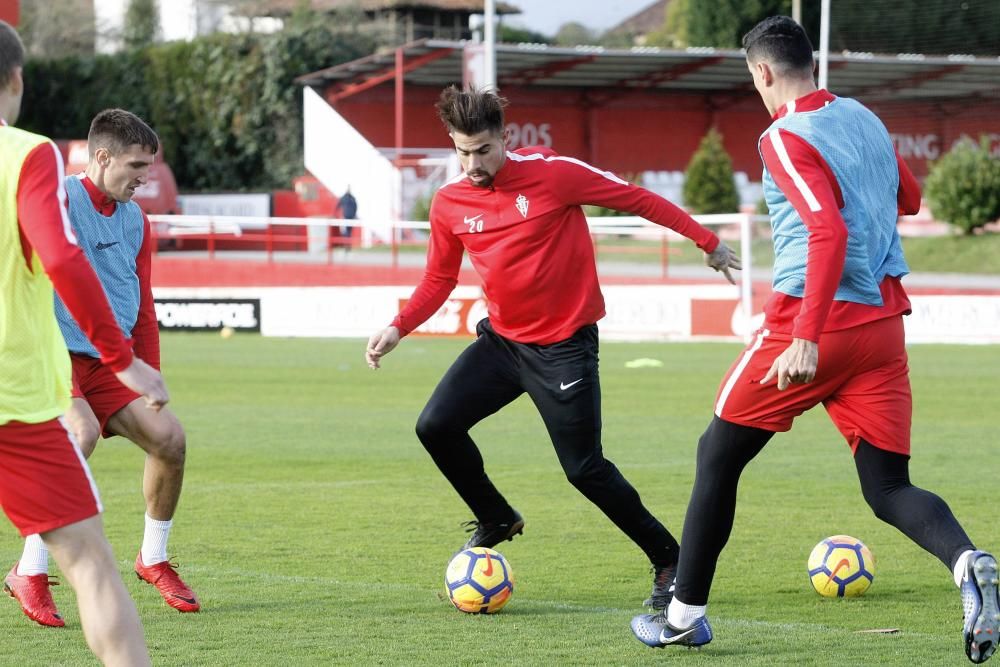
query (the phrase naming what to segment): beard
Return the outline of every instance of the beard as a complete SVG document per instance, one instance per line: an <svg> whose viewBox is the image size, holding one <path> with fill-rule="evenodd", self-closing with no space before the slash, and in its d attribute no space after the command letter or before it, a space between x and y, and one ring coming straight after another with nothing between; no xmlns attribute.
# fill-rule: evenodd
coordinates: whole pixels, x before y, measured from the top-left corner
<svg viewBox="0 0 1000 667"><path fill-rule="evenodd" d="M475 171L467 174L470 184L475 187L488 188L492 186L495 178L495 174L490 174L483 171ZM473 180L472 176L474 176L482 180Z"/></svg>

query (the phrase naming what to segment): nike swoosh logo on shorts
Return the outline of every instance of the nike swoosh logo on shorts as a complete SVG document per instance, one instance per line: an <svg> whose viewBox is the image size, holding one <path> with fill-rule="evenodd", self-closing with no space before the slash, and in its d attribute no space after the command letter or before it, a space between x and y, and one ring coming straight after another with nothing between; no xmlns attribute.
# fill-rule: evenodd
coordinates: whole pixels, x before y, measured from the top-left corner
<svg viewBox="0 0 1000 667"><path fill-rule="evenodd" d="M118 241L108 243L98 242L95 246L97 250L103 250L117 245L120 242Z"/></svg>
<svg viewBox="0 0 1000 667"><path fill-rule="evenodd" d="M560 383L560 388L561 390L565 390L575 385L580 382L582 382L583 378L581 378L569 383Z"/></svg>

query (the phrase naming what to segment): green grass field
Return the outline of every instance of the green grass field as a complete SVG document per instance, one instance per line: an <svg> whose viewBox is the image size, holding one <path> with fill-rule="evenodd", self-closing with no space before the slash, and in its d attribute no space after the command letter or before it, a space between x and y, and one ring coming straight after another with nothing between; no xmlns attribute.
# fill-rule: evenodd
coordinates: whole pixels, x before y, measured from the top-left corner
<svg viewBox="0 0 1000 667"><path fill-rule="evenodd" d="M972 236L906 237L902 239L904 254L912 272L933 273L1000 274L1000 233L991 233ZM657 264L662 262L662 242L655 240L641 240L604 235L597 238L595 249L599 261ZM670 242L668 258L669 264L704 264L704 254L692 243L684 241ZM769 236L752 240L753 264L757 267L770 267L773 263L773 245ZM427 246L420 244L400 247L401 252L425 255ZM731 246L739 253L740 249L738 241L730 241Z"/></svg>
<svg viewBox="0 0 1000 667"><path fill-rule="evenodd" d="M953 273L1000 274L1000 234L993 233L972 236L916 237L903 237L902 242L904 254L912 272L931 273ZM605 261L660 263L662 255L661 243L655 241L641 241L608 237L599 239L596 247L599 260ZM675 242L670 244L668 262L676 264L702 264L704 255L693 243ZM757 238L752 241L754 266L769 267L773 264L773 246L770 238ZM731 242L732 247L739 253L740 248L737 242Z"/></svg>
<svg viewBox="0 0 1000 667"><path fill-rule="evenodd" d="M120 438L101 443L91 463L103 496L107 531L142 617L155 664L167 665L644 665L660 663L734 665L966 665L961 636L961 603L949 573L941 564L873 517L861 497L849 452L821 409L803 417L792 433L778 436L745 473L734 535L722 559L709 609L717 639L702 651L648 649L632 638L627 624L649 591L650 575L642 554L565 481L537 413L524 397L474 429L493 479L527 520L524 536L498 547L512 563L518 585L512 602L499 616L464 616L441 599L444 565L465 536L459 525L471 515L432 464L413 434L414 421L433 387L465 342L408 338L377 373L364 367L361 341L266 339L251 335L164 335L164 366L174 403L189 435L188 473L170 548L204 605L200 614L182 615L166 607L152 587L137 581L130 569L142 535L141 452ZM740 347L726 344L605 344L602 349L605 449L662 521L679 534L692 479L695 442L709 418L717 381ZM996 347L917 346L910 349L916 405L912 480L943 495L976 542L1000 550L994 494L1000 447L994 434L998 359ZM72 590L62 585L53 591L69 627L46 630L26 620L13 600L0 601L0 665L95 665L84 644ZM824 600L810 590L804 567L809 551L823 536L849 533L866 541L878 559L875 583L863 599ZM6 522L0 554L9 565L20 555L21 540ZM640 357L660 358L664 368L625 369L625 361ZM857 634L872 628L899 628L894 635Z"/></svg>

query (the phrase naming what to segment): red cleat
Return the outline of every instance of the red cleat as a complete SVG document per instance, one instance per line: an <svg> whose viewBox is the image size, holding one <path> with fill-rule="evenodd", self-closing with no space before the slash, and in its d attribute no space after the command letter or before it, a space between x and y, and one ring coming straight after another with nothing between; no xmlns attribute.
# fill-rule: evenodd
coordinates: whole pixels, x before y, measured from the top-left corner
<svg viewBox="0 0 1000 667"><path fill-rule="evenodd" d="M17 575L18 562L14 566L4 579L4 590L12 597L18 600L25 615L42 626L63 627L65 623L58 611L49 590L49 586L58 585L58 581L51 580L47 574L27 575Z"/></svg>
<svg viewBox="0 0 1000 667"><path fill-rule="evenodd" d="M142 563L141 551L137 556L135 563L135 571L139 579L151 584L157 589L168 605L181 612L197 612L201 608L195 593L181 580L176 571L177 565L166 561L148 567Z"/></svg>

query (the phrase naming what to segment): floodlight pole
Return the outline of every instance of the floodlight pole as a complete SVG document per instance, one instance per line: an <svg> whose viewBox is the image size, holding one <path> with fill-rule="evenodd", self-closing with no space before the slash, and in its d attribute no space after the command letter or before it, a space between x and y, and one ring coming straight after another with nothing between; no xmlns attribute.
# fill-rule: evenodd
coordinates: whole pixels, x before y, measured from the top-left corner
<svg viewBox="0 0 1000 667"><path fill-rule="evenodd" d="M483 86L496 91L496 53L495 49L496 41L495 0L484 0L484 77Z"/></svg>
<svg viewBox="0 0 1000 667"><path fill-rule="evenodd" d="M819 89L824 89L828 87L828 68L829 46L830 3L830 0L822 0L821 5L821 13L819 62L818 85Z"/></svg>

